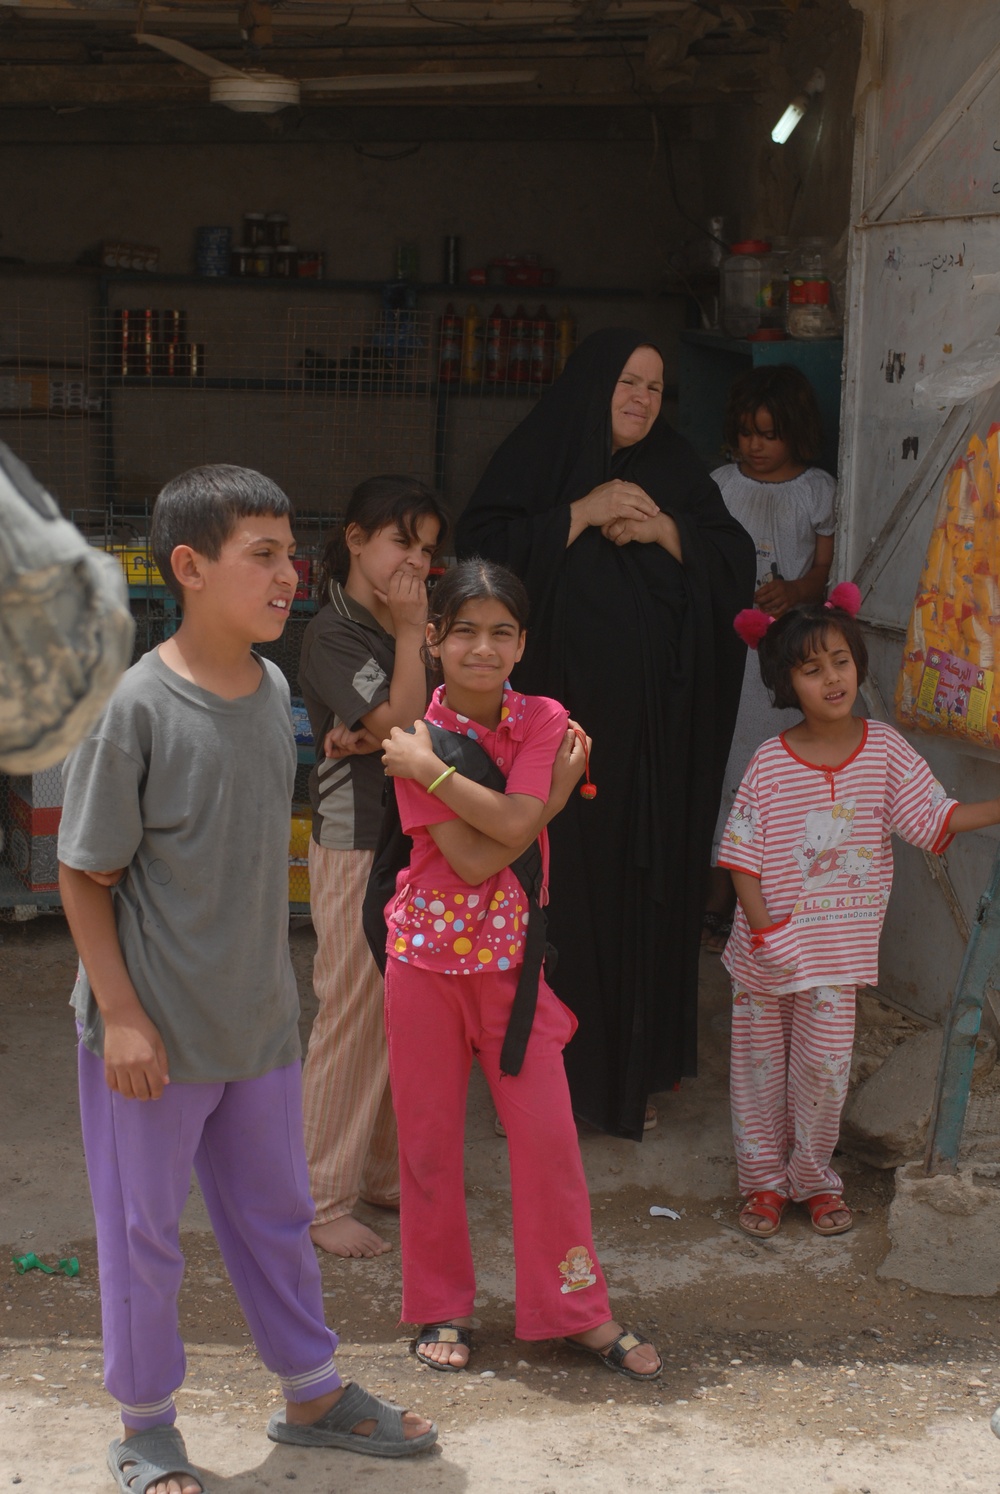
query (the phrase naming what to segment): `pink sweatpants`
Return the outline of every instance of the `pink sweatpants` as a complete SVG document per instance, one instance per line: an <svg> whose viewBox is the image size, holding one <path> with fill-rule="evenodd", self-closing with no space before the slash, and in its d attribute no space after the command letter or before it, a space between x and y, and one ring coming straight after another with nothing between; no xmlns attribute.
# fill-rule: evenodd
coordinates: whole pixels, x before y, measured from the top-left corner
<svg viewBox="0 0 1000 1494"><path fill-rule="evenodd" d="M507 1134L511 1173L517 1336L530 1341L585 1332L612 1319L605 1280L594 1253L589 1199L561 1052L576 1028L576 1020L543 980L523 1066L517 1077L499 1075L499 1058L517 981L517 970L459 977L421 970L390 957L385 982L390 1071L399 1134L403 1295L402 1322L435 1323L474 1314L476 1284L467 1224L464 1179L464 1133L468 1080L473 1056L479 1061Z"/></svg>
<svg viewBox="0 0 1000 1494"><path fill-rule="evenodd" d="M757 994L734 982L730 1085L733 1131L741 1195L769 1189L799 1202L817 1193L842 1192L842 1181L830 1164L839 1133L840 1120L848 1089L855 1024L855 986L820 986L781 996Z"/></svg>

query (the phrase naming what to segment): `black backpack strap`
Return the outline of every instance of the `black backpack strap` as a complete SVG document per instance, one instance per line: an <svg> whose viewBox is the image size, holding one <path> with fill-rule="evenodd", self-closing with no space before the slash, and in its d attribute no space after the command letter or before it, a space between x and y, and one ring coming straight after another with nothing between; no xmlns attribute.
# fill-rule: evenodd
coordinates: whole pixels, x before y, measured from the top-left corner
<svg viewBox="0 0 1000 1494"><path fill-rule="evenodd" d="M546 917L539 900L542 883L542 859L540 846L537 840L510 864L527 898L529 914L524 944L524 954L500 1058L500 1070L503 1075L517 1076L522 1066L536 1011L539 979L544 961L552 970L556 953L546 942ZM396 875L409 861L413 841L402 830L392 779L387 780L385 812L363 906L363 924L373 956L383 975L387 964L385 908L395 889ZM475 740L426 721L436 755L468 778L503 793L507 780L487 753Z"/></svg>

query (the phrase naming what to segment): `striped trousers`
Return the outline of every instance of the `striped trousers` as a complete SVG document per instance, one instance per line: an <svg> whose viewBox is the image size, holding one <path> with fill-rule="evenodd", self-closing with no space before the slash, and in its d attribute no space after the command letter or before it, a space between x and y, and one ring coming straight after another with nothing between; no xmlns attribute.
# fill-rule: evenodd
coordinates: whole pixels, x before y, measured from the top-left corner
<svg viewBox="0 0 1000 1494"><path fill-rule="evenodd" d="M734 981L730 1082L731 1109L740 1194L769 1189L798 1202L823 1191L839 1193L843 1184L831 1164L848 1089L855 1024L856 990L854 986L820 986L780 996L758 994Z"/></svg>
<svg viewBox="0 0 1000 1494"><path fill-rule="evenodd" d="M396 1127L389 1084L383 981L369 949L361 924L362 903L373 856L372 851L328 849L310 841L309 854L311 912L318 939L313 978L319 1009L312 1028L303 1075L304 1129L316 1223L321 1225L351 1212L359 1197L377 1205L398 1208L399 1178Z"/></svg>

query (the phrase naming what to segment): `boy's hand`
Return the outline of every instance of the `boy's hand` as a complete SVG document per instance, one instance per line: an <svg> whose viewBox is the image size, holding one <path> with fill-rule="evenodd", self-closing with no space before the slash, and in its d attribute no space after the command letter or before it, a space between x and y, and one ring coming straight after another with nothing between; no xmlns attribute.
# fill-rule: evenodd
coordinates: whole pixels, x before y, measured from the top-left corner
<svg viewBox="0 0 1000 1494"><path fill-rule="evenodd" d="M387 590L384 594L376 591L375 596L388 607L395 631L408 627L423 631L426 625L428 600L426 585L422 577L407 565L395 571L390 578Z"/></svg>
<svg viewBox="0 0 1000 1494"><path fill-rule="evenodd" d="M158 1030L142 1011L120 1022L105 1022L104 1051L105 1074L108 1087L128 1099L147 1100L159 1098L169 1081L167 1056Z"/></svg>
<svg viewBox="0 0 1000 1494"><path fill-rule="evenodd" d="M445 770L446 765L434 752L428 729L423 719L418 719L412 734L399 727L393 727L389 736L382 741L384 770L388 776L415 779L427 787Z"/></svg>
<svg viewBox="0 0 1000 1494"><path fill-rule="evenodd" d="M363 726L353 730L343 724L338 724L328 731L323 740L323 757L330 759L334 759L371 753L380 749L380 742Z"/></svg>
<svg viewBox="0 0 1000 1494"><path fill-rule="evenodd" d="M117 870L109 872L85 872L84 874L92 881L96 883L100 886L109 888L118 884L125 872L126 868L122 868Z"/></svg>

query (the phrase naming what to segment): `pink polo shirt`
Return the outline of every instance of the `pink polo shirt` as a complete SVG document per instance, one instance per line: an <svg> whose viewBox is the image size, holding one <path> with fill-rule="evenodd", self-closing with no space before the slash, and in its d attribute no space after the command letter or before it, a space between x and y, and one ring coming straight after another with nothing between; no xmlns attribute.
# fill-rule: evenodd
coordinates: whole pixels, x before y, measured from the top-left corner
<svg viewBox="0 0 1000 1494"><path fill-rule="evenodd" d="M397 893L387 912L387 955L414 966L452 975L511 970L521 962L528 914L527 899L514 873L508 867L478 886L469 886L455 874L426 828L460 817L413 779L394 779L402 829L414 839L410 863L397 877ZM444 686L437 688L425 714L428 721L478 741L506 777L506 793L527 795L544 802L550 797L553 764L567 727L568 711L553 699L518 694L507 683L499 726L492 731L466 717L460 716L443 703ZM541 834L544 879L541 901L547 901L548 839L544 829Z"/></svg>

